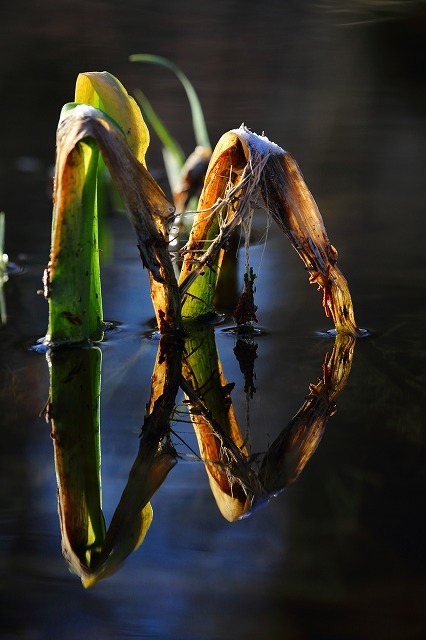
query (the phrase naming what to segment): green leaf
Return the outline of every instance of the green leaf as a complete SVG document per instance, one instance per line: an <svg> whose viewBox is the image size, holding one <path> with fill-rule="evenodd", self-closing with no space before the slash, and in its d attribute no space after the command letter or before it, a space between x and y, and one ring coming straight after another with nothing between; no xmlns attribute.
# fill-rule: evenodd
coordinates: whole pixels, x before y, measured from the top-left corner
<svg viewBox="0 0 426 640"><path fill-rule="evenodd" d="M55 177L55 194L52 227L51 258L45 273L45 292L49 302L49 327L46 342L52 345L79 342L89 339L97 341L103 338L103 324L98 239L97 204L97 192L98 149L93 140L86 139L77 143L70 153L63 154L59 144Z"/></svg>
<svg viewBox="0 0 426 640"><path fill-rule="evenodd" d="M79 74L76 84L75 102L92 106L104 112L116 122L121 128L131 149L139 161L146 167L145 158L146 152L149 145L149 132L136 101L129 95L123 85L111 74L107 72L88 72Z"/></svg>
<svg viewBox="0 0 426 640"><path fill-rule="evenodd" d="M149 122L160 139L164 147L170 150L174 155L181 166L183 166L185 160L185 156L180 146L171 135L161 119L157 114L149 101L145 95L140 89L136 89L135 94L136 98Z"/></svg>
<svg viewBox="0 0 426 640"><path fill-rule="evenodd" d="M81 146L93 146L101 152L111 176L123 200L127 214L136 232L141 260L150 273L152 299L161 333L180 329L180 302L178 288L168 248L168 235L175 208L143 165L134 155L120 129L101 111L89 105L77 105L62 122L58 129L57 165L55 183L55 202L51 257L47 271L46 294L50 303L51 315L60 314L73 325L83 326L86 312L76 315L73 308L72 316L66 306L71 295L79 306L86 304L86 289L84 299L81 295L82 282L71 274L73 269L77 271L80 277L90 275L89 267L80 259L83 249L90 247L91 236L81 235L81 193L85 184L80 174L75 174L80 161L78 153ZM68 200L72 209L72 218L80 225L74 233L68 231L67 210ZM69 296L61 297L62 283L54 279L58 273L69 286ZM64 335L60 342L77 342L74 332L71 336ZM47 342L55 342L51 332ZM59 297L60 306L53 309ZM64 247L68 253L64 255Z"/></svg>
<svg viewBox="0 0 426 640"><path fill-rule="evenodd" d="M179 185L181 178L181 170L185 161L185 156L180 146L170 133L162 121L153 108L149 101L141 90L136 89L135 94L136 98L142 109L145 116L160 139L163 145L163 157L166 169L168 179L172 192Z"/></svg>

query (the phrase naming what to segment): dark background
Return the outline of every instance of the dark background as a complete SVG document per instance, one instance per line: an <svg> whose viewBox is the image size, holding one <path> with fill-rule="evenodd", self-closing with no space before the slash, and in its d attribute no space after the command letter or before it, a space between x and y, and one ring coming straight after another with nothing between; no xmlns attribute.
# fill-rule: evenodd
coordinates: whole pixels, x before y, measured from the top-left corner
<svg viewBox="0 0 426 640"><path fill-rule="evenodd" d="M98 638L133 637L183 639L253 638L301 640L422 640L426 637L425 546L425 295L426 13L425 2L321 1L218 1L32 2L16 1L0 8L0 209L6 212L6 251L17 268L4 285L8 321L1 329L1 543L0 636L6 638L75 638L85 634ZM61 552L55 493L55 478L49 427L39 415L48 395L49 373L44 355L27 350L47 329L47 306L37 292L49 254L51 214L51 169L54 162L56 125L62 104L72 101L76 76L82 71L107 70L116 75L130 92L141 87L188 154L194 145L188 105L182 88L169 70L128 62L128 55L147 52L166 56L178 64L192 80L202 103L212 142L243 122L294 154L317 201L351 289L357 320L373 334L357 343L352 373L322 442L298 482L249 519L230 525L221 518L210 492L202 464L182 460L153 499L154 521L143 545L117 574L88 592L67 570ZM300 407L310 382L315 382L330 341L317 334L329 326L298 258L272 226L266 243L252 246L261 327L256 365L258 391L250 404L252 440L264 447ZM152 315L147 285L127 222L115 213L110 219L114 234L112 259L103 266L104 316L122 323L121 333L104 344L101 397L104 510L108 521L120 495L136 452L157 344L144 338ZM226 375L237 383L232 395L238 416L244 422L245 402L242 379L232 353L232 339L218 332L217 341ZM147 164L161 181L164 177L160 146L153 133ZM258 218L262 235L267 219Z"/></svg>

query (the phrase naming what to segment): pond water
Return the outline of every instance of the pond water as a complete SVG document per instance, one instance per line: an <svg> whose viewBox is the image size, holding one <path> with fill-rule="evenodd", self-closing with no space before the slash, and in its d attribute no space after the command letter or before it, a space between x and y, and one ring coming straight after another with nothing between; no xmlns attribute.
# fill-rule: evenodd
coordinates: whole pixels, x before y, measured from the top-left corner
<svg viewBox="0 0 426 640"><path fill-rule="evenodd" d="M7 317L0 329L2 430L0 504L1 571L0 630L1 638L77 638L83 633L97 638L228 639L251 638L301 640L423 640L426 636L426 531L424 511L426 484L425 356L426 352L425 180L426 140L426 14L423 2L342 2L338 11L333 3L264 1L260 6L239 1L195 4L191 2L63 2L59 5L43 0L35 5L20 0L2 11L0 73L3 99L1 105L0 209L6 212L5 249L13 266L2 289ZM79 71L107 69L119 77L129 91L142 86L188 154L194 147L188 110L181 88L169 72L126 62L129 54L155 52L177 61L194 83L202 101L213 144L224 131L244 123L293 153L316 200L351 290L357 321L372 334L356 342L351 370L318 445L295 482L248 517L231 523L223 517L212 493L190 423L175 423L179 460L152 498L153 520L143 542L118 571L86 591L62 555L53 444L43 411L49 396L49 371L45 354L30 350L47 329L47 303L37 294L49 255L51 213L50 180L56 122L62 105L72 99L75 79ZM255 392L250 399L234 351L237 339L220 325L215 328L216 344L227 381L236 383L230 394L239 424L253 452L266 452L305 401L310 385L322 377L323 358L333 350L333 340L322 333L332 327L321 309L321 294L308 284L303 265L282 234L259 211L250 255L258 277L256 298L261 335L256 337ZM102 343L101 404L102 503L107 526L119 501L137 452L159 342L153 337L147 273L142 270L132 230L122 215L113 212L109 219L113 247L102 268L105 319L118 323ZM148 161L153 174L163 180L160 147L154 136Z"/></svg>

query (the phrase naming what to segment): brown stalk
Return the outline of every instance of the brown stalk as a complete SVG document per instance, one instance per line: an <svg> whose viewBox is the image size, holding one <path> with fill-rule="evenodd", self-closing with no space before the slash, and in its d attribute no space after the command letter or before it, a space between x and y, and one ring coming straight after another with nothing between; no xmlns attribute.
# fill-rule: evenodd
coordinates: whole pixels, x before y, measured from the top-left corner
<svg viewBox="0 0 426 640"><path fill-rule="evenodd" d="M280 153L272 154L267 161L261 186L261 191L266 208L287 236L301 258L310 274L310 283L316 283L323 292L323 306L327 317L331 314L337 332L355 336L362 334L355 321L352 302L347 282L336 264L338 255L336 250L330 243L322 218L315 201L306 184L296 162L290 154L282 150Z"/></svg>

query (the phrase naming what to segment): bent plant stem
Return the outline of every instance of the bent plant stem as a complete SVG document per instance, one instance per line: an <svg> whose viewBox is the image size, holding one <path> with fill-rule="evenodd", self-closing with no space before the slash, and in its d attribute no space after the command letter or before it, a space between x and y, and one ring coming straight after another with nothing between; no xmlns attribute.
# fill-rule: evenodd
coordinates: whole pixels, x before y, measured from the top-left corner
<svg viewBox="0 0 426 640"><path fill-rule="evenodd" d="M250 231L250 221L257 195L262 195L265 207L285 233L303 261L310 274L310 282L315 282L323 291L323 305L326 315L331 315L337 332L355 336L362 334L355 321L352 302L346 280L336 265L337 252L329 241L321 215L294 159L279 146L241 126L223 135L212 155L191 234L184 252L184 259L179 282L184 317L193 319L201 317L212 310L213 297L221 262L221 251L234 229L240 224L247 225L246 236Z"/></svg>
<svg viewBox="0 0 426 640"><path fill-rule="evenodd" d="M50 394L47 415L51 422L58 491L58 509L60 520L63 553L72 571L79 575L84 586L89 587L116 572L127 556L140 546L152 521L153 512L149 501L176 463L176 454L170 442L170 421L181 379L181 361L182 343L164 335L161 340L153 375L151 394L138 452L119 502L106 532L101 504L100 455L100 398L101 352L96 346L88 349L75 348L50 350L47 357L50 371Z"/></svg>
<svg viewBox="0 0 426 640"><path fill-rule="evenodd" d="M49 301L51 323L55 317L62 315L60 303L65 303L57 298L62 286L61 278L64 272L61 238L66 233L67 219L64 215L59 218L57 212L63 210L63 203L69 196L70 182L76 179L73 167L79 145L96 143L124 202L127 214L135 230L143 266L149 270L152 299L160 332L172 332L181 330L180 307L180 298L168 247L168 233L173 216L174 208L144 166L138 161L118 126L102 112L86 105L78 105L71 108L68 115L62 120L58 129L56 181L56 193L54 230L56 239L49 264L47 293ZM76 318L71 310L71 319L67 316L68 321L80 325L80 332L65 335L49 332L49 342L77 341L76 336L81 340L94 337L83 332L86 326ZM70 282L75 288L73 296L78 304L79 281L74 279ZM73 255L74 263L78 256ZM70 244L72 238L66 238ZM74 206L78 207L78 199Z"/></svg>
<svg viewBox="0 0 426 640"><path fill-rule="evenodd" d="M322 218L314 199L307 186L296 162L289 153L282 151L272 154L267 161L261 186L261 190L265 206L279 226L284 232L303 261L310 274L310 283L316 283L323 292L323 306L327 317L331 314L337 332L357 337L362 334L355 321L352 302L347 282L336 264L338 255L336 250L329 241Z"/></svg>
<svg viewBox="0 0 426 640"><path fill-rule="evenodd" d="M55 186L50 264L46 270L44 280L46 296L49 300L49 327L46 342L51 345L103 339L103 329L98 247L98 209L99 151L92 139L80 140L67 154L59 148L61 122L69 114L70 104L62 110L57 136L58 149L55 176ZM149 143L149 134L137 105L117 79L107 72L91 72L78 75L75 91L75 103L83 103L100 109L112 116L123 132L130 147L138 160L144 164L146 151Z"/></svg>

